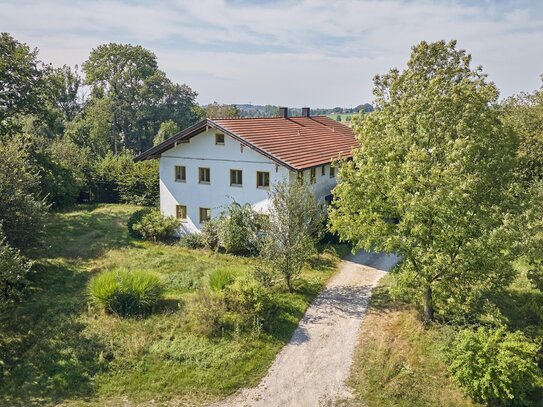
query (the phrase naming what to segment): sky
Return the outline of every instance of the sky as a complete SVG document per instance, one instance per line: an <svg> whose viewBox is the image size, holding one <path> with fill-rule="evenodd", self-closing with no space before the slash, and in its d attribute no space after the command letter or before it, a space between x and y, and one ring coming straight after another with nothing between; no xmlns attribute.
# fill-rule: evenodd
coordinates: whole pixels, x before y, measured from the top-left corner
<svg viewBox="0 0 543 407"><path fill-rule="evenodd" d="M522 91L533 91L540 87L543 70L543 1L475 1L408 1L294 0L274 1L210 0L118 1L108 0L88 1L0 0L0 31L10 33L17 39L39 49L40 60L58 65L81 65L95 46L110 42L140 44L157 54L159 66L173 81L187 84L199 94L198 102L271 104L295 107L349 107L372 101L373 77L395 67L402 69L409 57L411 47L421 41L458 40L458 46L472 55L474 65L482 65L490 80L497 83L503 98Z"/></svg>

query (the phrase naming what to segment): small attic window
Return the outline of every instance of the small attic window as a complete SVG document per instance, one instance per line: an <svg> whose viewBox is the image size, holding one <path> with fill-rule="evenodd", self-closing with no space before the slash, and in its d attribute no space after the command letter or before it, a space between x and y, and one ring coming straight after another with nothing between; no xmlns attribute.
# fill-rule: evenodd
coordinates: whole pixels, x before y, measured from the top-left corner
<svg viewBox="0 0 543 407"><path fill-rule="evenodd" d="M215 133L215 144L218 145L224 145L225 143L225 139L224 134L217 133L216 135Z"/></svg>

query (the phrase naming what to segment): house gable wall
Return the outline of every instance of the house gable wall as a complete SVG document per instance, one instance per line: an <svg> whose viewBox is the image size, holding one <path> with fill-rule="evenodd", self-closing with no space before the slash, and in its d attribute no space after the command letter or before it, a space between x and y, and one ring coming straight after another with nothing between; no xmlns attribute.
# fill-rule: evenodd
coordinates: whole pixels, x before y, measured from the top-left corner
<svg viewBox="0 0 543 407"><path fill-rule="evenodd" d="M225 134L225 145L215 145L216 129L211 128L191 138L189 143L182 143L162 153L160 160L160 201L161 211L166 215L176 216L176 205L185 205L187 209L187 220L182 222L181 233L194 232L201 228L199 213L199 208L210 208L212 218L217 217L233 201L243 204L249 203L257 210L266 212L268 204L268 189L257 188L257 171L269 172L271 185L283 179L295 180L297 174L280 165L250 148L242 145L236 140ZM330 165L326 165L325 175L321 175L321 167L316 168L316 184L310 184L310 169L304 170L304 183L308 185L318 199L323 199L331 190L335 184L335 178L329 178ZM230 186L230 169L242 170L243 186ZM210 168L210 184L199 183L199 168ZM186 182L175 181L175 165L185 166Z"/></svg>

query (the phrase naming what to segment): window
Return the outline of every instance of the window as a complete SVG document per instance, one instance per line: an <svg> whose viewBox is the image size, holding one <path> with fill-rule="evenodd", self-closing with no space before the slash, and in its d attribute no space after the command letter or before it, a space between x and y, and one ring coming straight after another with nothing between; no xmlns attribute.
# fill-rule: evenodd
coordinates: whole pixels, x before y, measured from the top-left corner
<svg viewBox="0 0 543 407"><path fill-rule="evenodd" d="M301 171L297 173L297 179L300 184L303 185L304 175L303 171Z"/></svg>
<svg viewBox="0 0 543 407"><path fill-rule="evenodd" d="M257 188L269 188L269 183L270 179L269 178L269 172L265 172L257 171Z"/></svg>
<svg viewBox="0 0 543 407"><path fill-rule="evenodd" d="M316 168L311 168L310 171L310 184L312 184L316 183Z"/></svg>
<svg viewBox="0 0 543 407"><path fill-rule="evenodd" d="M233 186L242 186L242 170L238 170L232 169L230 171L230 185Z"/></svg>
<svg viewBox="0 0 543 407"><path fill-rule="evenodd" d="M184 166L175 166L175 181L180 182L185 182L186 180L186 167Z"/></svg>
<svg viewBox="0 0 543 407"><path fill-rule="evenodd" d="M187 206L185 205L176 205L176 215L177 219L184 220L188 219L187 218Z"/></svg>
<svg viewBox="0 0 543 407"><path fill-rule="evenodd" d="M199 170L199 183L204 184L209 184L210 182L210 169L208 168L204 168L200 167Z"/></svg>
<svg viewBox="0 0 543 407"><path fill-rule="evenodd" d="M199 208L199 222L202 223L211 219L211 209L209 208Z"/></svg>
<svg viewBox="0 0 543 407"><path fill-rule="evenodd" d="M326 172L326 167L327 166L323 165L321 167L321 175L324 176L325 176Z"/></svg>
<svg viewBox="0 0 543 407"><path fill-rule="evenodd" d="M330 167L330 178L334 178L335 176L335 167L331 166Z"/></svg>
<svg viewBox="0 0 543 407"><path fill-rule="evenodd" d="M225 139L224 134L215 134L215 144L218 145L224 145L225 143Z"/></svg>

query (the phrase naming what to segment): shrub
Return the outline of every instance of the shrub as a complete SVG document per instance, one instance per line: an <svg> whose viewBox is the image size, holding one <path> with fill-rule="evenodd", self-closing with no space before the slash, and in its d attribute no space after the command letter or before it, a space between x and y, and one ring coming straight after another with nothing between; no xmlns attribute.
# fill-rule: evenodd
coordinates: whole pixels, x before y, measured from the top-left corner
<svg viewBox="0 0 543 407"><path fill-rule="evenodd" d="M33 167L28 144L17 138L0 140L0 222L3 226L3 231L10 246L23 250L32 246L39 237L43 228L44 218L47 208L46 200L41 199L38 193L40 186L40 178Z"/></svg>
<svg viewBox="0 0 543 407"><path fill-rule="evenodd" d="M527 392L531 390L537 380L538 368L534 360L536 346L527 340L521 332L507 333L504 328L494 329L480 328L475 331L467 329L461 331L454 340L452 345L447 351L447 357L449 364L449 369L455 382L461 386L475 401L487 403L491 405L518 404L524 404Z"/></svg>
<svg viewBox="0 0 543 407"><path fill-rule="evenodd" d="M138 231L134 229L134 225L140 223L143 217L148 214L152 212L154 210L151 208L143 208L133 213L129 218L127 222L127 227L130 235L131 235L136 238L143 238L142 234Z"/></svg>
<svg viewBox="0 0 543 407"><path fill-rule="evenodd" d="M187 233L180 238L179 244L184 247L192 249L204 248L204 245L203 239L200 233Z"/></svg>
<svg viewBox="0 0 543 407"><path fill-rule="evenodd" d="M227 252L235 254L248 255L254 255L260 252L262 236L261 230L262 228L262 218L248 203L242 206L234 201L222 215L219 225L221 243Z"/></svg>
<svg viewBox="0 0 543 407"><path fill-rule="evenodd" d="M158 210L154 209L142 216L140 221L132 225L133 232L140 234L143 239L152 241L165 240L171 237L175 232L179 224L177 219L171 215L166 217Z"/></svg>
<svg viewBox="0 0 543 407"><path fill-rule="evenodd" d="M158 204L159 194L159 165L157 160L148 160L142 162L134 163L125 170L117 180L117 186L120 198L122 202L139 205L152 206Z"/></svg>
<svg viewBox="0 0 543 407"><path fill-rule="evenodd" d="M230 270L226 269L218 269L210 272L209 277L209 281L208 283L210 288L214 291L218 291L222 290L227 286L235 281L235 273Z"/></svg>
<svg viewBox="0 0 543 407"><path fill-rule="evenodd" d="M220 293L207 290L200 290L189 305L187 315L187 319L191 330L199 334L206 336L211 336L220 332L225 328L224 321L224 316L227 310L224 300L224 296Z"/></svg>
<svg viewBox="0 0 543 407"><path fill-rule="evenodd" d="M100 308L106 312L124 316L141 315L150 312L162 298L164 291L164 287L159 276L155 273L143 271L111 270L100 273L89 282L88 291L93 302Z"/></svg>
<svg viewBox="0 0 543 407"><path fill-rule="evenodd" d="M220 232L220 220L212 219L213 220L206 221L203 226L201 230L201 234L203 246L208 249L215 251L219 250L220 242L219 234Z"/></svg>
<svg viewBox="0 0 543 407"><path fill-rule="evenodd" d="M0 227L0 310L7 305L12 303L20 299L28 283L27 276L29 274L31 263L22 256L17 249L12 248L7 242Z"/></svg>
<svg viewBox="0 0 543 407"><path fill-rule="evenodd" d="M228 310L237 312L251 319L255 317L266 319L271 308L271 299L269 291L257 281L249 277L242 277L235 280L235 282L225 287L225 299Z"/></svg>
<svg viewBox="0 0 543 407"><path fill-rule="evenodd" d="M274 276L273 271L267 269L262 267L255 267L251 272L251 277L263 286L267 288L269 288L273 286L275 282L274 280Z"/></svg>

